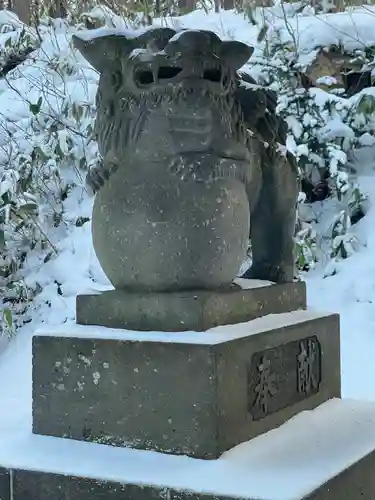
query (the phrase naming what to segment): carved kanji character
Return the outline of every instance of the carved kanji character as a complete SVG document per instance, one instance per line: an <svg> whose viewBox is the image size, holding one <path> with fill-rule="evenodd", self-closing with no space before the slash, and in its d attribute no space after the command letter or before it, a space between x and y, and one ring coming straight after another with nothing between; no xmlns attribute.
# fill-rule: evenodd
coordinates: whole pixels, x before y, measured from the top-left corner
<svg viewBox="0 0 375 500"><path fill-rule="evenodd" d="M268 413L268 408L269 400L273 398L277 392L276 378L274 372L273 374L270 368L270 361L265 355L261 358L261 362L258 366L258 371L260 375L260 379L259 384L255 387L255 391L257 395L255 402L256 406L260 407L263 413L266 414Z"/></svg>
<svg viewBox="0 0 375 500"><path fill-rule="evenodd" d="M319 387L319 383L314 368L317 359L318 351L318 347L317 342L313 339L308 339L300 342L300 352L297 358L298 365L297 370L298 387L297 385L298 392L302 392L308 395L313 390L317 390Z"/></svg>

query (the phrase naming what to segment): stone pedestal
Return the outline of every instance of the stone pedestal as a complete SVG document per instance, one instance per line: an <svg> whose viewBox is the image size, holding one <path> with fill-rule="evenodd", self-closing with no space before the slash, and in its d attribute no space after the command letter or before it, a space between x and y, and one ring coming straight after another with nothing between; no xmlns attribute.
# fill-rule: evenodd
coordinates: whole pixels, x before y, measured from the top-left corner
<svg viewBox="0 0 375 500"><path fill-rule="evenodd" d="M299 282L276 285L254 280L239 279L231 289L214 291L204 290L174 293L154 293L146 294L126 293L119 290L108 291L100 294L82 295L77 296L77 323L84 325L98 325L111 328L132 329L140 331L203 331L216 326L247 322L264 315L282 313L306 308L306 290L305 283Z"/></svg>
<svg viewBox="0 0 375 500"><path fill-rule="evenodd" d="M39 452L38 469L27 462L28 452L18 444L17 456L26 458L19 468L5 469L0 477L0 489L8 500L90 500L94 498L144 500L289 500L373 500L375 452L375 404L340 400L340 352L338 315L317 313L306 309L304 284L281 286L253 284L250 290L233 290L228 292L179 295L154 297L126 296L118 292L79 298L77 314L81 325L64 326L62 331L41 331L33 337L33 445ZM142 331L119 329L124 324L139 326ZM252 318L244 323L230 324L241 318ZM206 325L221 325L204 331ZM68 439L49 440L48 436ZM185 331L194 325L197 331ZM104 323L113 327L94 326Z"/></svg>
<svg viewBox="0 0 375 500"><path fill-rule="evenodd" d="M204 332L178 333L169 334L120 332L116 340L110 338L115 330L99 329L103 338L92 338L96 333L88 326L65 333L69 337L37 336L33 338L33 429L35 433L115 445L211 459L219 457L226 450L280 425L301 411L311 409L331 398L340 396L339 319L337 315L322 315L306 311L271 315L243 324L221 327Z"/></svg>

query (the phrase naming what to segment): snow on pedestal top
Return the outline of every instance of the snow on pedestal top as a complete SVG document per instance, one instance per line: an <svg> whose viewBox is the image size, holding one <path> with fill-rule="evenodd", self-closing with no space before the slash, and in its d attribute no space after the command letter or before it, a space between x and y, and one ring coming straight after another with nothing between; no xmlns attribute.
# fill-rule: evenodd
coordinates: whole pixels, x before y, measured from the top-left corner
<svg viewBox="0 0 375 500"><path fill-rule="evenodd" d="M75 323L66 323L65 325L58 327L41 328L34 333L34 336L46 336L100 339L158 342L167 342L211 345L265 332L312 320L328 316L332 313L317 312L312 310L299 310L296 311L278 314L270 314L245 323L240 323L233 325L225 325L216 327L205 331L197 332L192 331L184 332L161 332L135 331L120 329L115 329L98 326L92 326L78 325Z"/></svg>

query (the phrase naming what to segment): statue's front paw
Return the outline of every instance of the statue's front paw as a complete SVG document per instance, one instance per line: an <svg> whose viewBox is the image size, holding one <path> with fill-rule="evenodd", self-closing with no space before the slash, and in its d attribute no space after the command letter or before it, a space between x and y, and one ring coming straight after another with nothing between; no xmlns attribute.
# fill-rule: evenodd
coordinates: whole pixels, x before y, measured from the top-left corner
<svg viewBox="0 0 375 500"><path fill-rule="evenodd" d="M109 172L105 170L100 166L101 167L95 167L91 168L86 177L86 182L90 189L95 193L103 186L108 179L109 177Z"/></svg>
<svg viewBox="0 0 375 500"><path fill-rule="evenodd" d="M240 278L251 279L269 281L280 284L283 283L293 282L295 278L294 270L294 266L269 265L260 267L258 266L253 266L244 273Z"/></svg>

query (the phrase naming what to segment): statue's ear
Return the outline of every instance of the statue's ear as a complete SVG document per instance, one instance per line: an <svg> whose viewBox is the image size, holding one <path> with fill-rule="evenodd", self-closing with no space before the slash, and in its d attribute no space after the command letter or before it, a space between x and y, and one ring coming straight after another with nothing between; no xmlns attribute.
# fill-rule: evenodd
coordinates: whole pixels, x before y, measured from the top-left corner
<svg viewBox="0 0 375 500"><path fill-rule="evenodd" d="M121 67L121 61L129 56L132 51L138 48L149 49L154 52L164 49L170 38L176 34L175 30L165 27L151 27L144 30L130 31L132 30L114 30L110 32L101 28L96 30L84 31L73 35L73 41L74 45L97 71L101 73L109 68L117 67Z"/></svg>
<svg viewBox="0 0 375 500"><path fill-rule="evenodd" d="M100 73L102 73L106 70L115 66L121 67L121 61L130 53L133 48L133 41L125 36L113 34L104 36L93 37L89 37L90 32L82 32L82 34L73 35L73 43L76 49L78 49L88 62Z"/></svg>
<svg viewBox="0 0 375 500"><path fill-rule="evenodd" d="M241 42L235 41L223 41L220 47L220 58L224 64L234 71L236 71L242 67L250 58L254 52L254 48Z"/></svg>

